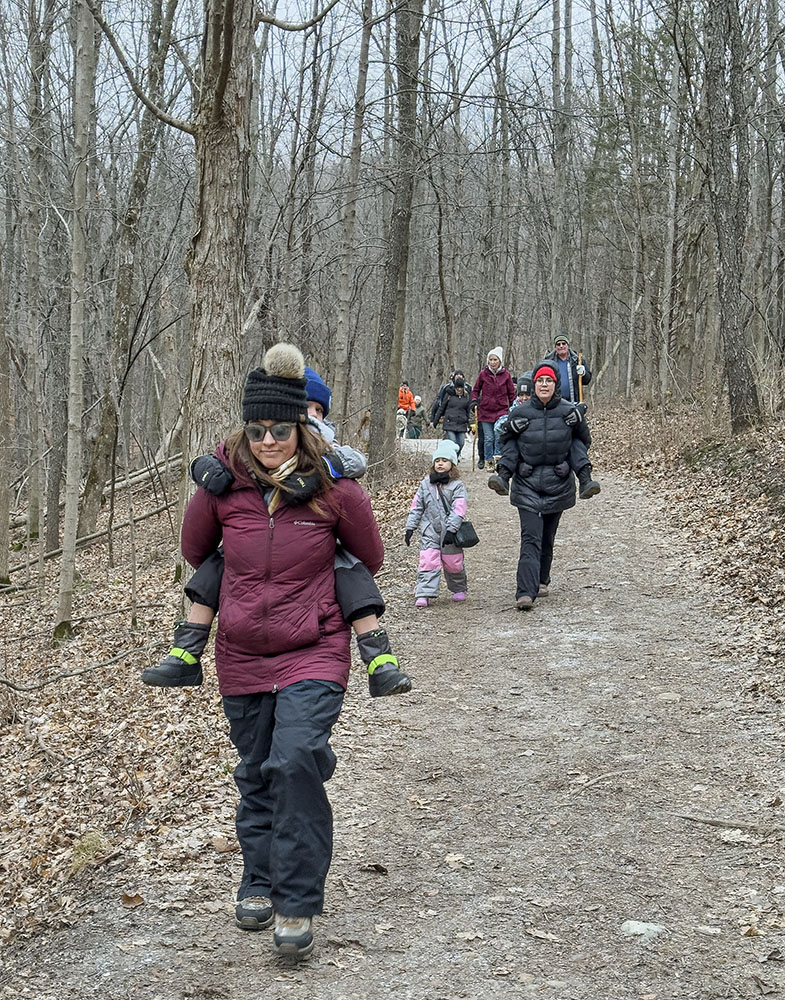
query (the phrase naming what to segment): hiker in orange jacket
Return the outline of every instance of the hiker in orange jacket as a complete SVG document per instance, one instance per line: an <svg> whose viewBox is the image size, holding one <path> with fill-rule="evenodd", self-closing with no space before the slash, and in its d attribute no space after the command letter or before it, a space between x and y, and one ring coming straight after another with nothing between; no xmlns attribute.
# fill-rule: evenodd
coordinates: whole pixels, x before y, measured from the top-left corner
<svg viewBox="0 0 785 1000"><path fill-rule="evenodd" d="M414 411L415 407L415 403L414 396L409 387L407 382L403 381L399 387L398 404L397 408L407 411L407 417L408 415L408 411Z"/></svg>

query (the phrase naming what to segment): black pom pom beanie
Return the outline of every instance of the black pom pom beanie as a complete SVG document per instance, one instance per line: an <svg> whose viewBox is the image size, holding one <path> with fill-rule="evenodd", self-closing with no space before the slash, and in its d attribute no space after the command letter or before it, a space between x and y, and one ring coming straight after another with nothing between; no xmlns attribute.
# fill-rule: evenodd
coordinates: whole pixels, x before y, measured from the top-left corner
<svg viewBox="0 0 785 1000"><path fill-rule="evenodd" d="M242 399L242 417L244 422L267 420L287 422L303 421L307 415L307 401L304 357L298 348L291 344L279 343L270 348L264 356L261 367L250 372L247 378Z"/></svg>

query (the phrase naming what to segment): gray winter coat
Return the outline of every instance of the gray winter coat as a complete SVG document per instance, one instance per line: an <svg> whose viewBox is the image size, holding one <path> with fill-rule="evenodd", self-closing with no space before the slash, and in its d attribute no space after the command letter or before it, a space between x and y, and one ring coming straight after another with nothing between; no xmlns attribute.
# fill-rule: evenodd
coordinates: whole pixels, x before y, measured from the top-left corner
<svg viewBox="0 0 785 1000"><path fill-rule="evenodd" d="M445 532L457 532L467 512L468 496L464 483L457 479L441 485L441 491L450 513L445 512L436 484L430 482L428 475L421 482L413 500L405 529L415 531L419 526L421 533L420 549L441 548Z"/></svg>

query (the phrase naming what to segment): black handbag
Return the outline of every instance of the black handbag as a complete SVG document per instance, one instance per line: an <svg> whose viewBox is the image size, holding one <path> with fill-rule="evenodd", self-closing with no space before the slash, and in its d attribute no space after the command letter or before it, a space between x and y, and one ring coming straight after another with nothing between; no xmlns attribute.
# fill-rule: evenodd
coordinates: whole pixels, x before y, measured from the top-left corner
<svg viewBox="0 0 785 1000"><path fill-rule="evenodd" d="M455 535L455 545L461 548L469 548L479 544L479 538L470 520L463 520ZM444 498L441 488L439 488L439 495L447 515L449 515L449 508Z"/></svg>

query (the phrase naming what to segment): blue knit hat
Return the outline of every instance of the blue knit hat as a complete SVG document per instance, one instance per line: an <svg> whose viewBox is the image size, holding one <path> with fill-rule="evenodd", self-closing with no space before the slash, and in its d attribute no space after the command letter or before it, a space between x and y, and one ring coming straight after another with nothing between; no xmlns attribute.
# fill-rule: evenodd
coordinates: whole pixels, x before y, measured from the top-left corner
<svg viewBox="0 0 785 1000"><path fill-rule="evenodd" d="M307 399L318 403L322 406L324 418L328 416L331 404L331 391L319 374L313 369L306 365L304 371L306 382L306 391Z"/></svg>
<svg viewBox="0 0 785 1000"><path fill-rule="evenodd" d="M432 461L441 458L450 461L453 465L457 465L459 460L458 455L458 448L456 443L448 439L444 439L439 442L432 456Z"/></svg>

